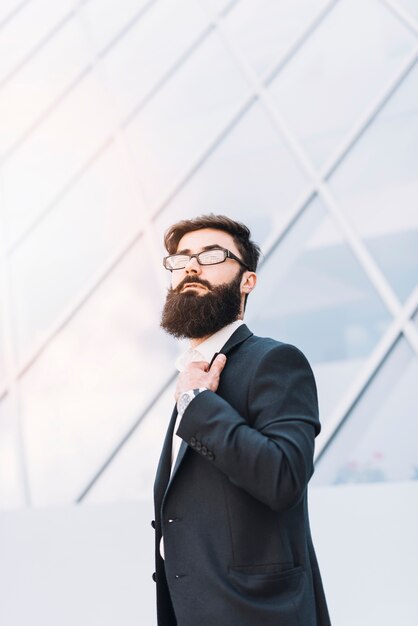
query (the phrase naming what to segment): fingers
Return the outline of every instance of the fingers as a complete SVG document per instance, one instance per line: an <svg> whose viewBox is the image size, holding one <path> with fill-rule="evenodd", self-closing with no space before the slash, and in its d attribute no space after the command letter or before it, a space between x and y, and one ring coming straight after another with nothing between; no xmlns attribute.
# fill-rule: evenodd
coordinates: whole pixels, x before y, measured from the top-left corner
<svg viewBox="0 0 418 626"><path fill-rule="evenodd" d="M190 363L186 369L198 369L207 372L209 369L209 363L205 361L195 361Z"/></svg>
<svg viewBox="0 0 418 626"><path fill-rule="evenodd" d="M212 364L210 371L214 373L218 376L220 375L226 363L226 356L221 353L217 355Z"/></svg>

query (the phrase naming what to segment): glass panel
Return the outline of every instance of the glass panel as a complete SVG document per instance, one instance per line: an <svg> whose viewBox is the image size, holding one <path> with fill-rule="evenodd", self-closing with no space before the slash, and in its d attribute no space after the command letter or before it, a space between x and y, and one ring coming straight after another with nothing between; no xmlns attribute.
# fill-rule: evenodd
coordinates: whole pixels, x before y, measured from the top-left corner
<svg viewBox="0 0 418 626"><path fill-rule="evenodd" d="M61 0L57 3L50 0L38 0L34 2L30 2L20 11L16 14L0 32L0 82L8 75L37 44L45 38L68 13L74 7L74 0ZM12 3L2 0L0 12L0 22L6 15L5 3L10 11L20 3L16 1Z"/></svg>
<svg viewBox="0 0 418 626"><path fill-rule="evenodd" d="M125 116L134 109L155 87L169 68L176 64L179 58L196 40L207 25L207 19L194 0L179 0L175 2L157 2L141 18L102 59L105 79L117 103L119 116ZM95 24L92 31L94 36L96 30L102 23L100 18ZM118 5L114 4L116 11Z"/></svg>
<svg viewBox="0 0 418 626"><path fill-rule="evenodd" d="M101 50L116 38L125 34L125 30L129 30L130 25L142 20L143 16L147 14L146 10L143 15L144 6L151 4L146 0L123 0L123 2L115 3L114 0L89 0L80 7L79 15L88 27L89 40L93 43L97 50Z"/></svg>
<svg viewBox="0 0 418 626"><path fill-rule="evenodd" d="M149 203L154 204L172 187L187 168L191 167L205 145L216 136L227 122L239 104L248 93L248 89L232 59L217 36L213 34L198 48L188 60L164 86L128 128L127 135L137 161L138 173Z"/></svg>
<svg viewBox="0 0 418 626"><path fill-rule="evenodd" d="M18 352L21 359L34 343L49 333L49 328L87 286L108 260L135 232L139 232L143 208L134 190L123 160L117 146L113 145L95 163L62 200L54 210L17 250L12 257L11 262L17 334Z"/></svg>
<svg viewBox="0 0 418 626"><path fill-rule="evenodd" d="M234 4L237 0L205 0L205 4L212 13L216 15L218 13L220 13L228 9L229 6Z"/></svg>
<svg viewBox="0 0 418 626"><path fill-rule="evenodd" d="M355 122L395 72L415 44L415 38L392 14L375 0L344 0L339 2L286 67L278 75L271 86L271 93L284 117L316 165L320 165L334 151Z"/></svg>
<svg viewBox="0 0 418 626"><path fill-rule="evenodd" d="M16 237L24 223L35 216L55 199L84 164L111 133L109 121L106 117L106 107L103 103L103 93L97 82L92 77L87 77L56 111L49 116L45 124L39 127L8 162L4 165L4 196L9 222L10 238Z"/></svg>
<svg viewBox="0 0 418 626"><path fill-rule="evenodd" d="M378 372L356 404L324 454L318 462L313 484L333 484L366 482L399 481L418 479L418 396L416 392L418 376L418 360L403 337L397 343Z"/></svg>
<svg viewBox="0 0 418 626"><path fill-rule="evenodd" d="M86 497L86 503L141 499L150 499L153 489L153 485L156 471L166 432L174 405L174 399L175 383L173 383L154 405L137 429L94 486Z"/></svg>
<svg viewBox="0 0 418 626"><path fill-rule="evenodd" d="M342 209L355 226L400 298L404 301L418 282L418 212L417 208L418 188L418 100L418 66L415 66L383 110L330 179L330 185Z"/></svg>
<svg viewBox="0 0 418 626"><path fill-rule="evenodd" d="M413 19L418 20L418 5L417 0L399 0L397 4L399 4L399 6L403 7L409 16Z"/></svg>
<svg viewBox="0 0 418 626"><path fill-rule="evenodd" d="M1 394L2 384L6 375L5 366L5 351L4 347L5 335L5 331L3 325L3 305L4 307L3 298L0 291L0 392ZM1 280L0 285L1 287Z"/></svg>
<svg viewBox="0 0 418 626"><path fill-rule="evenodd" d="M23 505L23 494L21 482L21 472L17 438L18 432L17 420L10 397L7 396L0 400L0 509L6 509L15 508Z"/></svg>
<svg viewBox="0 0 418 626"><path fill-rule="evenodd" d="M21 4L21 0L3 0L0 5L0 27L5 19L5 21L9 20L16 19L16 17L10 17L17 8Z"/></svg>
<svg viewBox="0 0 418 626"><path fill-rule="evenodd" d="M210 212L224 214L244 222L250 227L254 240L260 243L264 242L286 219L295 201L306 189L307 181L296 162L277 133L273 125L261 106L257 102L231 131L189 182L175 197L168 207L158 218L156 222L157 229L161 234L174 222Z"/></svg>
<svg viewBox="0 0 418 626"><path fill-rule="evenodd" d="M22 406L33 500L36 505L74 501L128 429L145 408L174 370L174 361L178 351L177 345L158 327L163 293L158 288L159 275L151 270L151 254L142 239L120 263L105 282L101 284L72 320L54 339L25 375L21 383Z"/></svg>
<svg viewBox="0 0 418 626"><path fill-rule="evenodd" d="M1 153L7 153L31 128L35 121L45 113L59 95L63 93L74 80L87 66L89 60L87 56L79 24L75 20L71 20L44 46L21 68L13 78L1 86L0 111L1 119L7 119L7 124L1 124L2 140L0 148ZM35 1L31 6L38 6Z"/></svg>
<svg viewBox="0 0 418 626"><path fill-rule="evenodd" d="M290 3L276 0L260 0L256 3L252 0L240 0L226 18L224 24L229 35L239 47L242 53L254 68L257 74L261 76L277 62L307 27L319 10L327 3L323 0L294 0Z"/></svg>
<svg viewBox="0 0 418 626"><path fill-rule="evenodd" d="M296 345L305 353L312 365L317 379L322 421L324 423L350 382L356 376L390 321L388 314L361 267L318 199L314 199L298 221L262 266L256 290L249 298L248 315L249 325L256 334L273 337Z"/></svg>

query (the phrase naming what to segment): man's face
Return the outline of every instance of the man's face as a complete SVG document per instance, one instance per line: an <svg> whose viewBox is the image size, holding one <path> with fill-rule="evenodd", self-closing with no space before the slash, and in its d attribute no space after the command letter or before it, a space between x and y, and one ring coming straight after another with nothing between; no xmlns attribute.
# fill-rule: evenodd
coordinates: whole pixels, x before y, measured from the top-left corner
<svg viewBox="0 0 418 626"><path fill-rule="evenodd" d="M189 282L192 277L206 281L213 287L228 283L235 279L242 266L235 260L227 258L223 263L205 266L199 264L196 258L192 258L184 269L172 271L171 287L175 290L187 276ZM209 246L218 246L229 250L241 259L242 257L232 237L229 233L214 229L204 229L187 233L179 241L176 253L192 254L196 254L202 251ZM180 292L184 294L186 290L193 290L199 295L203 295L208 292L208 287L200 284L187 282ZM240 288L241 294L245 293Z"/></svg>
<svg viewBox="0 0 418 626"><path fill-rule="evenodd" d="M170 334L176 337L187 337L193 339L200 339L210 335L243 316L243 308L245 294L249 293L255 284L255 273L245 270L238 261L228 258L223 262L213 265L200 265L196 258L192 258L183 269L173 270L171 274L172 283L162 313L161 326ZM176 253L189 255L196 254L215 246L227 249L241 259L242 257L230 234L214 229L202 229L185 234L179 242Z"/></svg>

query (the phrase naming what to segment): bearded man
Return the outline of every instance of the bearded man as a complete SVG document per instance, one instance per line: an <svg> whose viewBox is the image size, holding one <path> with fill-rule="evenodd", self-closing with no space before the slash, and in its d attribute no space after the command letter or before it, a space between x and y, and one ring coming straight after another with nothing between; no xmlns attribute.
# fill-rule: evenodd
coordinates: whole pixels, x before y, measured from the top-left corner
<svg viewBox="0 0 418 626"><path fill-rule="evenodd" d="M256 284L256 271L260 249L250 238L247 226L226 217L212 214L176 223L166 232L165 243L168 253L163 264L171 273L171 285L163 311L161 325L169 333L178 338L189 338L191 347L176 361L179 372L175 396L176 403L167 432L156 476L154 494L155 507L157 608L159 626L328 626L330 622L320 575L310 533L307 506L307 485L313 471L314 438L320 432L315 381L307 360L296 347L270 339L254 336L243 322L246 299Z"/></svg>

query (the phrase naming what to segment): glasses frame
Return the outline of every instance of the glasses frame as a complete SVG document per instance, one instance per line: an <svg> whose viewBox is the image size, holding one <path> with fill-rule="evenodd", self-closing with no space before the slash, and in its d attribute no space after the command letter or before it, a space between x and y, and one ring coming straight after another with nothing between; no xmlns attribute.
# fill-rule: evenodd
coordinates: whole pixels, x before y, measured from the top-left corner
<svg viewBox="0 0 418 626"><path fill-rule="evenodd" d="M249 271L251 271L250 269L242 260L229 250L225 248L219 246L219 247L204 250L196 254L175 254L169 255L163 258L163 265L167 270L172 272L177 270L184 269L189 262L192 258L196 258L199 265L204 266L214 265L219 264L225 262L227 258L233 259ZM200 255L211 251L213 250L219 250L223 251L224 255L223 259L214 263L201 263L199 259ZM180 267L174 268L167 267L167 261L170 257L183 256L188 258L184 266Z"/></svg>

